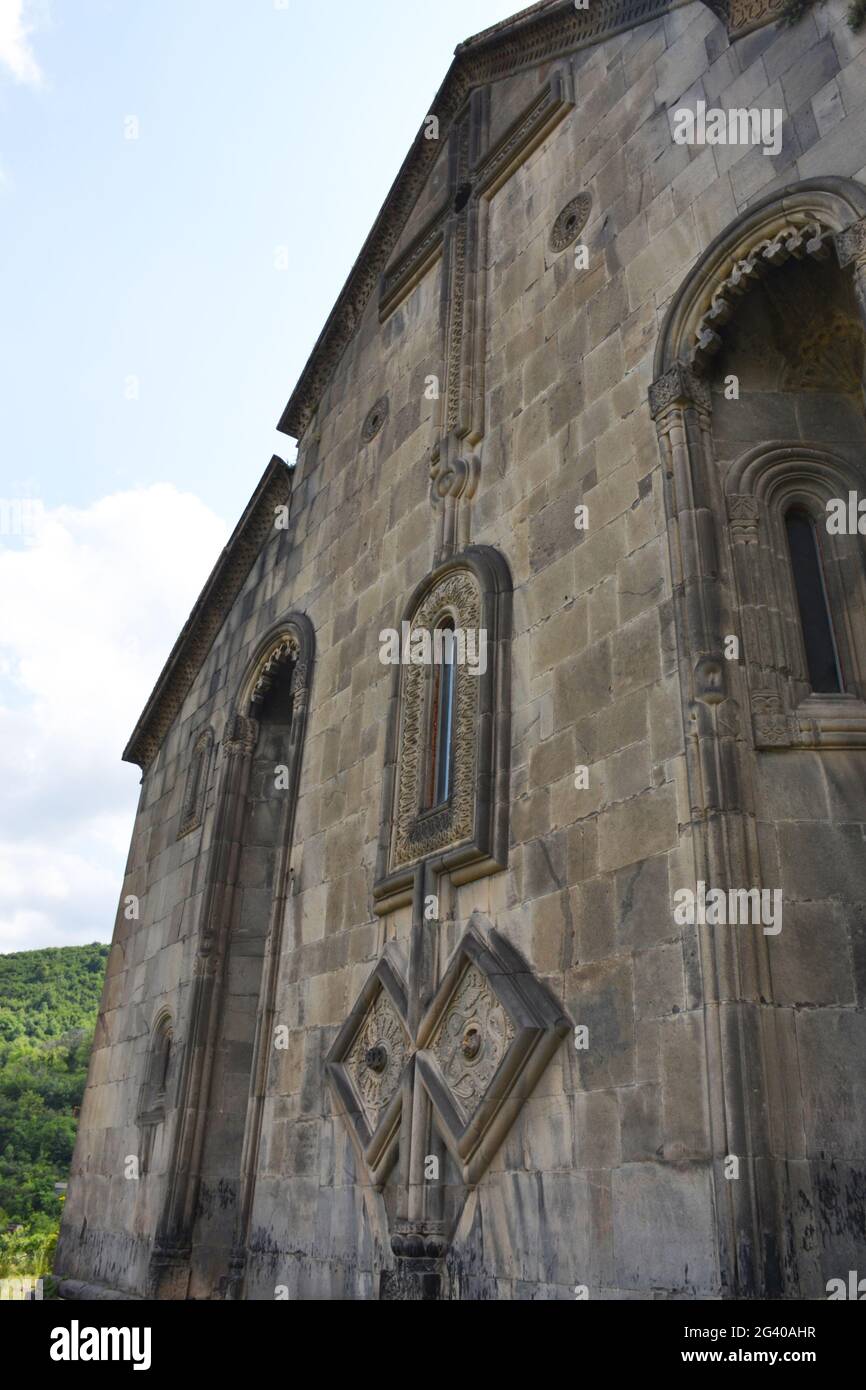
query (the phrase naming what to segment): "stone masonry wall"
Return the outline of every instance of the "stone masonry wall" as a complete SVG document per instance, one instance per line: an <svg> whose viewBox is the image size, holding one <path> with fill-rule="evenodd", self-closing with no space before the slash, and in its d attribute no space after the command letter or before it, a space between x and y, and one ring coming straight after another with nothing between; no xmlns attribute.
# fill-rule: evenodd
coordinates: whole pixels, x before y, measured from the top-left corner
<svg viewBox="0 0 866 1390"><path fill-rule="evenodd" d="M796 180L830 173L866 179L866 38L845 28L843 0L830 0L791 30L771 25L730 44L722 24L699 2L572 56L577 106L491 200L487 276L487 426L471 539L500 549L514 576L511 846L508 871L454 890L442 962L478 909L515 945L591 1038L587 1052L565 1040L465 1208L448 1260L451 1294L463 1298L571 1298L580 1284L595 1298L718 1296L721 1287L708 1109L702 983L694 934L673 924L672 892L695 881L660 450L647 401L658 331L669 299L707 245L756 198ZM375 294L299 448L289 534L275 533L264 549L144 784L123 893L141 896L141 921L118 919L56 1266L65 1274L140 1293L164 1193L173 1115L155 1143L150 1172L137 1183L123 1179L123 1155L138 1153L136 1110L149 1029L161 1006L171 1008L181 1049L221 756L212 765L204 828L176 839L192 736L210 721L219 742L254 644L286 612L307 613L317 642L276 1017L290 1028L290 1046L270 1060L246 1297L271 1300L279 1284L294 1298L374 1298L391 1259L385 1200L370 1190L324 1082L323 1059L387 940L408 939L410 909L375 918L372 900L391 671L379 663L379 631L397 625L406 599L433 564L434 526L425 461L432 409L423 385L437 364L442 265L436 263L383 326ZM853 1225L832 1216L863 1191L862 992L863 775L857 753L759 756L759 810L786 894L798 903L777 980L792 1032L787 1092L793 1162L814 1158L832 1187L812 1241L820 1279L858 1267ZM671 112L700 98L715 106L781 106L786 114L782 153L674 145ZM549 247L551 225L566 201L590 190L589 269ZM549 72L546 67L493 85L490 130L503 129ZM390 418L370 446L360 440L365 415L386 394ZM842 1068L834 1116L821 1104L822 1077ZM589 767L589 790L575 790L575 768ZM574 529L578 505L589 507L589 530ZM428 212L406 227L405 245Z"/></svg>

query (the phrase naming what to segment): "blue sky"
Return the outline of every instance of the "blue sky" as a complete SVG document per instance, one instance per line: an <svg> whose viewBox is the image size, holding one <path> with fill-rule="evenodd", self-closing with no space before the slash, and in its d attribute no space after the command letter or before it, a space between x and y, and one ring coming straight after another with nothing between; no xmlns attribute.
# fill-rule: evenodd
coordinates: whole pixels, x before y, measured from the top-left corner
<svg viewBox="0 0 866 1390"><path fill-rule="evenodd" d="M497 0L375 0L367 5L331 0L0 0L0 497L7 520L0 535L0 952L110 938L137 795L139 772L119 762L123 745L192 603L272 453L292 459L294 445L276 432L276 421L460 41L520 8Z"/></svg>

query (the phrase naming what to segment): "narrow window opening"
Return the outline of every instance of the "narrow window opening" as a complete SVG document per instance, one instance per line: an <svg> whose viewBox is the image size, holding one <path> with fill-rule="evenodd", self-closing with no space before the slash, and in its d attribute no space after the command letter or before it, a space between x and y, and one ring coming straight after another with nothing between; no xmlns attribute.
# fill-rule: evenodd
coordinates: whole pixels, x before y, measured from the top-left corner
<svg viewBox="0 0 866 1390"><path fill-rule="evenodd" d="M810 683L814 694L836 694L845 691L823 570L819 538L812 518L804 510L793 508L786 513L785 522Z"/></svg>
<svg viewBox="0 0 866 1390"><path fill-rule="evenodd" d="M434 657L431 707L429 771L427 794L427 808L437 807L447 802L451 794L453 779L453 734L455 687L455 629L453 619L447 618L438 625L434 635L433 649ZM436 659L441 651L441 660Z"/></svg>

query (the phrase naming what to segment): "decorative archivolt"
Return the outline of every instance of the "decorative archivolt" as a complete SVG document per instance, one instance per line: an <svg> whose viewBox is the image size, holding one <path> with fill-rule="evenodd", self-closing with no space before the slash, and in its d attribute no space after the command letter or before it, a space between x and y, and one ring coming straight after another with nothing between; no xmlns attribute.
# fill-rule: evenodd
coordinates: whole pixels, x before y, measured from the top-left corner
<svg viewBox="0 0 866 1390"><path fill-rule="evenodd" d="M295 714L306 705L314 646L313 627L304 615L293 615L291 619L285 620L263 641L242 682L236 708L240 715L257 717L275 683L288 667L293 667L291 690Z"/></svg>
<svg viewBox="0 0 866 1390"><path fill-rule="evenodd" d="M729 470L724 486L755 744L760 750L793 747L862 747L866 741L866 711L862 652L866 650L866 624L862 616L866 582L861 544L858 536L830 536L824 528L827 501L863 490L865 479L857 463L835 452L798 443L776 442L747 451ZM798 606L786 537L785 516L791 506L810 514L822 538L823 573L846 685L845 695L811 695L803 648Z"/></svg>
<svg viewBox="0 0 866 1390"><path fill-rule="evenodd" d="M703 373L722 344L720 330L730 321L740 299L773 268L792 260L827 259L835 250L843 267L855 256L848 248L853 230L866 214L866 189L853 179L831 176L823 179L805 180L764 198L733 221L710 245L691 270L672 299L658 339L653 374L658 383L678 364Z"/></svg>
<svg viewBox="0 0 866 1390"><path fill-rule="evenodd" d="M763 238L745 254L735 261L730 271L714 291L710 305L699 321L689 356L690 363L698 373L705 371L724 343L719 330L732 320L740 299L747 294L772 270L792 259L801 260L808 257L816 261L824 261L830 257L832 248L832 229L817 220L803 224L788 223L772 236Z"/></svg>

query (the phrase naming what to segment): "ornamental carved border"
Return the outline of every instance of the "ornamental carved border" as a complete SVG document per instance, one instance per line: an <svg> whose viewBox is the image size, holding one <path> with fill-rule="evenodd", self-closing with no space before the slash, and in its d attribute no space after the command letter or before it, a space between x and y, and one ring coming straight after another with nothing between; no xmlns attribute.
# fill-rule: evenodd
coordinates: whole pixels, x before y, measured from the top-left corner
<svg viewBox="0 0 866 1390"><path fill-rule="evenodd" d="M510 800L510 715L512 583L507 563L498 551L488 546L469 546L440 565L418 585L401 616L409 631L434 628L437 620L451 612L457 629L486 633L486 641L477 654L486 658L486 667L475 674L466 666L457 664L454 730L454 784L451 798L441 807L426 811L421 796L427 751L426 722L429 716L429 665L395 666L391 693L373 910L380 916L411 902L416 875L426 860L435 855L440 872L449 872L453 883L464 883L507 867Z"/></svg>
<svg viewBox="0 0 866 1390"><path fill-rule="evenodd" d="M705 4L726 26L730 39L737 39L768 23L778 20L786 0L704 0Z"/></svg>
<svg viewBox="0 0 866 1390"><path fill-rule="evenodd" d="M419 814L427 737L429 667L414 665L405 667L398 776L399 789L391 858L393 868L417 861L421 857L469 838L473 832L476 761L475 734L478 708L479 680L465 665L455 667L456 690L454 732L454 789L448 805L431 815ZM467 570L455 570L433 586L412 623L412 632L422 629L432 631L438 619L448 612L454 617L455 628L478 632L482 626L480 593L474 576Z"/></svg>
<svg viewBox="0 0 866 1390"><path fill-rule="evenodd" d="M831 747L862 748L866 743L866 677L861 654L866 648L866 621L863 616L863 597L866 593L866 569L857 537L826 537L824 575L846 682L846 693L823 695L811 694L800 634L800 620L784 531L784 510L793 501L818 518L825 514L826 499L862 488L862 470L858 459L794 441L771 441L745 452L730 468L726 483L728 530L744 647L744 662L754 744L758 750Z"/></svg>
<svg viewBox="0 0 866 1390"><path fill-rule="evenodd" d="M728 324L735 315L738 301L772 270L792 259L801 260L807 257L817 261L830 259L832 252L832 229L816 219L787 224L770 238L763 238L743 256L739 258L713 294L711 303L698 324L689 362L697 372L704 372L723 345L723 339L718 330Z"/></svg>

